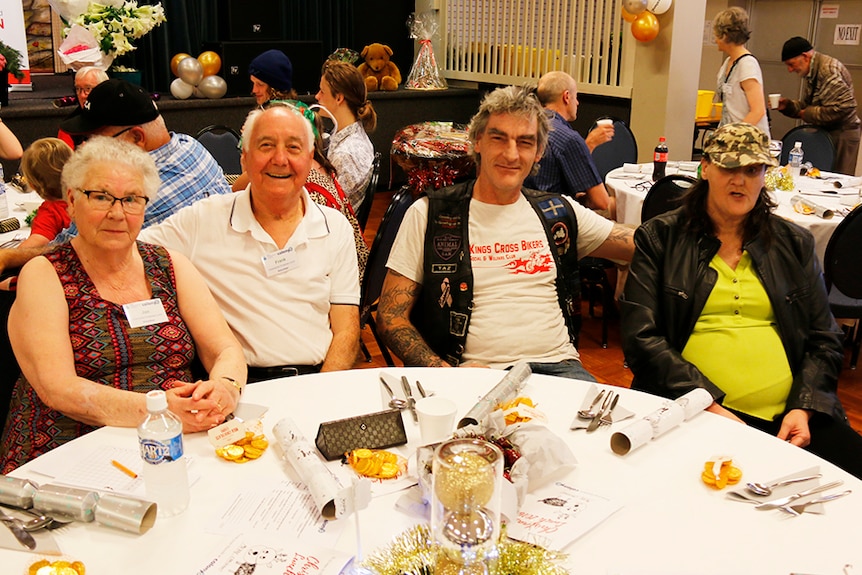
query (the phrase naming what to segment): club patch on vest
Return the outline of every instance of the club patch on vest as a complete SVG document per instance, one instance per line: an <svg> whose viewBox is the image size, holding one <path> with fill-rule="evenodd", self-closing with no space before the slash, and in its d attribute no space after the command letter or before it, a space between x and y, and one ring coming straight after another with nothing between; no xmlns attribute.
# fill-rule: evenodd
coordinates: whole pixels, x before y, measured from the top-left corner
<svg viewBox="0 0 862 575"><path fill-rule="evenodd" d="M552 224L551 231L552 238L560 254L565 253L570 248L570 232L567 225L562 222Z"/></svg>
<svg viewBox="0 0 862 575"><path fill-rule="evenodd" d="M443 214L438 214L436 218L436 223L439 228L444 229L460 229L462 219L461 215Z"/></svg>
<svg viewBox="0 0 862 575"><path fill-rule="evenodd" d="M446 260L450 259L460 250L462 241L460 235L448 233L433 236L433 244L435 253L442 259Z"/></svg>
<svg viewBox="0 0 862 575"><path fill-rule="evenodd" d="M458 268L458 264L453 263L451 264L431 264L431 274L441 274L448 275L456 273Z"/></svg>
<svg viewBox="0 0 862 575"><path fill-rule="evenodd" d="M546 219L551 219L562 216L566 214L566 208L563 204L561 198L552 198L538 203L541 211Z"/></svg>
<svg viewBox="0 0 862 575"><path fill-rule="evenodd" d="M449 316L449 328L450 334L459 337L463 337L465 334L468 321L468 317L466 314L453 311L450 311Z"/></svg>

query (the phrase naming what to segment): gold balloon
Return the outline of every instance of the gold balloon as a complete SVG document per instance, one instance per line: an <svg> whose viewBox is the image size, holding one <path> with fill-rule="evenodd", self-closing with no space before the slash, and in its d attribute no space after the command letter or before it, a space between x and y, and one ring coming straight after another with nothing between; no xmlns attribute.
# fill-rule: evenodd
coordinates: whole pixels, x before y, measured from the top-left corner
<svg viewBox="0 0 862 575"><path fill-rule="evenodd" d="M646 11L636 17L631 26L632 33L635 38L642 42L648 42L654 39L659 34L659 23L657 17L650 12Z"/></svg>
<svg viewBox="0 0 862 575"><path fill-rule="evenodd" d="M204 76L208 76L217 74L221 67L221 58L215 51L205 51L199 55L197 59L203 67L204 72Z"/></svg>
<svg viewBox="0 0 862 575"><path fill-rule="evenodd" d="M637 16L637 15L631 13L626 10L625 7L621 7L621 15L624 20L628 22L633 22Z"/></svg>
<svg viewBox="0 0 862 575"><path fill-rule="evenodd" d="M178 65L180 61L186 58L191 57L191 55L186 53L178 53L172 57L170 65L172 73L176 76L178 76Z"/></svg>
<svg viewBox="0 0 862 575"><path fill-rule="evenodd" d="M623 9L629 13L634 15L638 15L644 12L647 8L647 0L623 0L622 5Z"/></svg>

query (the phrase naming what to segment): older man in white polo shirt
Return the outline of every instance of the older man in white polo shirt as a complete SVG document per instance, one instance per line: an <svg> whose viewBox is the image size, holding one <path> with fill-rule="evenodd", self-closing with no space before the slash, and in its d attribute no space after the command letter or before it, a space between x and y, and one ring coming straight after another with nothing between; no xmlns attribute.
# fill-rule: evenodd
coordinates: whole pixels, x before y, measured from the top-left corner
<svg viewBox="0 0 862 575"><path fill-rule="evenodd" d="M204 275L228 322L242 344L249 367L249 382L314 372L352 368L358 351L359 329L358 319L359 285L352 228L340 212L312 202L303 187L312 164L313 134L310 122L295 108L286 104L250 112L243 129L242 163L251 183L244 191L200 201L141 233L140 239L183 252Z"/></svg>

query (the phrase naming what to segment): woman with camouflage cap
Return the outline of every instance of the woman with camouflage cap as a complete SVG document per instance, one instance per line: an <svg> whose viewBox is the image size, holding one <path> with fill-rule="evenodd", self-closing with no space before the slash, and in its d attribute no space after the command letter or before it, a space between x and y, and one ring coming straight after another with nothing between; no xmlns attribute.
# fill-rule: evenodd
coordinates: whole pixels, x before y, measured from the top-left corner
<svg viewBox="0 0 862 575"><path fill-rule="evenodd" d="M710 392L715 401L707 410L762 429L835 463L858 477L862 477L862 438L850 428L836 392L843 356L841 333L830 312L826 290L810 232L773 214L775 204L763 186L766 168L777 163L769 153L769 137L751 124L735 123L720 127L705 144L700 179L685 196L681 208L645 222L635 233L636 249L621 305L623 349L634 376L632 387L674 399L700 386Z"/></svg>

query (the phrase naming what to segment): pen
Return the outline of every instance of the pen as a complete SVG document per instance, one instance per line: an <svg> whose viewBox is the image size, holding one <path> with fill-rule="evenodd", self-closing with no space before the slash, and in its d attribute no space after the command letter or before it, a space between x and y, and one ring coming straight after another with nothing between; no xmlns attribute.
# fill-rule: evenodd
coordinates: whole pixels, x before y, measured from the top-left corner
<svg viewBox="0 0 862 575"><path fill-rule="evenodd" d="M113 466L132 478L136 479L139 475L119 462L113 459L111 462Z"/></svg>

